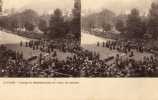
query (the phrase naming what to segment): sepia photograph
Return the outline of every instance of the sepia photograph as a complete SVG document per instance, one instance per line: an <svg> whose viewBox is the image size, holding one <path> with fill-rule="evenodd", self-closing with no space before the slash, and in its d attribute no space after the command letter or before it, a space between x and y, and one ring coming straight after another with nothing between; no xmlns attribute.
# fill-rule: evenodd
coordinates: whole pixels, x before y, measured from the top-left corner
<svg viewBox="0 0 158 100"><path fill-rule="evenodd" d="M158 75L158 0L0 0L0 88L0 100L158 100L158 79L157 81Z"/></svg>
<svg viewBox="0 0 158 100"><path fill-rule="evenodd" d="M158 17L158 2L155 0L97 0L93 0L93 2L90 0L82 0L82 10L81 14L82 18L81 23L81 32L82 37L81 44L83 48L87 50L88 55L86 56L87 61L84 60L83 68L81 70L83 76L90 77L157 77L158 75Z"/></svg>
<svg viewBox="0 0 158 100"><path fill-rule="evenodd" d="M79 76L80 70L76 62L78 58L74 59L76 56L76 52L80 52L80 42L81 38L80 33L80 23L81 1L79 0L38 0L38 2L33 0L0 0L0 41L0 77L9 77L20 78L31 77L35 78L52 77L74 77Z"/></svg>
<svg viewBox="0 0 158 100"><path fill-rule="evenodd" d="M38 2L33 0L0 0L0 77L5 78L28 78L79 78L106 78L150 77L158 77L158 2L155 0L141 0L141 4L139 0L92 0L68 0L38 0Z"/></svg>

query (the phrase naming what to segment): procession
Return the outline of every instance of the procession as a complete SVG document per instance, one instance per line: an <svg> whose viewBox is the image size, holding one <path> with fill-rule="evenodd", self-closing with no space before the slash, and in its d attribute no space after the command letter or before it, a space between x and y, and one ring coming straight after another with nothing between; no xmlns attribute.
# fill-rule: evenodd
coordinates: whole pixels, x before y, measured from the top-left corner
<svg viewBox="0 0 158 100"><path fill-rule="evenodd" d="M158 51L157 42L158 36L156 33L157 29L152 26L153 24L158 26L155 22L156 22L158 17L157 15L158 3L151 3L150 8L148 9L150 17L147 15L141 16L141 11L135 8L131 9L128 14L124 13L124 15L117 15L116 17L116 12L108 9L103 9L100 7L101 10L96 12L86 12L86 14L81 13L81 0L69 0L72 2L68 5L68 10L64 8L59 8L55 7L51 13L43 14L39 14L38 9L25 9L20 12L16 11L11 13L10 12L4 13L2 7L2 2L1 4L0 29L0 77L35 78L65 78L63 77L72 78L78 78L82 77L93 78L104 77L102 78L110 77L114 78L131 77L158 77ZM87 6L82 8L85 10ZM62 4L61 2L58 4Z"/></svg>

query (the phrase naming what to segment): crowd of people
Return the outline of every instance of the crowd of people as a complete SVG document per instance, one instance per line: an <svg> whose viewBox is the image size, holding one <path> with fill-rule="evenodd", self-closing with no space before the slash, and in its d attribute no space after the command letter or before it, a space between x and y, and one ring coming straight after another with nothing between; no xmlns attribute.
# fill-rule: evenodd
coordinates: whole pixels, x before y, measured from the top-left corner
<svg viewBox="0 0 158 100"><path fill-rule="evenodd" d="M40 50L41 52L37 57L28 59L24 59L23 54L19 52L15 52L11 50L9 50L3 45L0 46L0 57L4 59L0 59L0 76L3 77L151 77L158 76L158 60L156 56L154 56L148 57L144 56L143 60L137 61L129 57L123 59L119 53L115 56L108 57L107 59L101 60L100 57L99 53L86 50L80 47L80 43L77 41L64 39L59 41L58 40L54 41L42 40L32 40L28 42L25 43L21 42L20 45L22 47L24 46L32 49L33 50ZM136 46L132 46L129 42L113 41L109 41L105 43L97 43L97 46L101 46L109 48L111 50L117 50L125 53L130 52L134 49L140 52L144 52L146 50L141 46L143 45ZM67 56L65 60L58 60L56 50L59 50L63 52L69 52L73 54L73 55L68 57ZM36 63L30 63L30 61L35 60L36 58ZM49 54L46 57L45 54ZM110 61L112 63L107 63Z"/></svg>
<svg viewBox="0 0 158 100"><path fill-rule="evenodd" d="M71 39L71 40L64 39L60 40L51 41L47 40L42 40L43 39L39 40L32 40L28 42L23 43L21 40L20 46L23 46L31 48L34 50L40 50L42 52L50 53L54 51L56 49L57 49L63 52L70 52L72 53L76 51L74 50L80 49L80 43L77 41ZM24 44L26 45L23 45Z"/></svg>
<svg viewBox="0 0 158 100"><path fill-rule="evenodd" d="M151 52L151 48L147 48L144 46L144 42L134 42L122 40L118 40L114 41L115 40L111 40L107 41L105 44L105 42L99 43L98 41L97 46L99 46L97 47L102 46L104 49L105 47L110 49L111 50L117 50L119 52L127 54L131 54L129 55L130 57L134 56L134 51L137 52L142 53L147 52Z"/></svg>

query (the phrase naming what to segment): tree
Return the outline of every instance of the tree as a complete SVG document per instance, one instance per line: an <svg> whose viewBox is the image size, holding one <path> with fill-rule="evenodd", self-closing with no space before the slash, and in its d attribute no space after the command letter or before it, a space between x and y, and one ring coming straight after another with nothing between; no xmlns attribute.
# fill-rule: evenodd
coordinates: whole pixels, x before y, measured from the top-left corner
<svg viewBox="0 0 158 100"><path fill-rule="evenodd" d="M9 16L11 28L13 31L17 29L18 28L19 28L20 21L19 14L20 13L17 13Z"/></svg>
<svg viewBox="0 0 158 100"><path fill-rule="evenodd" d="M43 19L40 19L39 22L38 27L39 25L39 29L45 33L46 33L48 28L47 23L47 21Z"/></svg>
<svg viewBox="0 0 158 100"><path fill-rule="evenodd" d="M8 26L8 19L10 19L6 16L1 16L0 19L0 25L2 28L6 28L7 30Z"/></svg>
<svg viewBox="0 0 158 100"><path fill-rule="evenodd" d="M81 1L79 0L75 0L74 7L74 9L72 11L73 17L71 25L71 26L72 35L73 33L76 39L80 40L81 36L81 21L80 23L81 19Z"/></svg>
<svg viewBox="0 0 158 100"><path fill-rule="evenodd" d="M50 31L48 35L52 38L60 38L64 36L65 35L64 32L64 19L62 13L63 12L59 9L57 9L53 12L55 13L51 16L50 22L50 26L49 24L50 28L49 26Z"/></svg>
<svg viewBox="0 0 158 100"><path fill-rule="evenodd" d="M4 1L0 0L0 13L2 13L3 9L3 2Z"/></svg>
<svg viewBox="0 0 158 100"><path fill-rule="evenodd" d="M147 27L148 25L148 33L151 34L152 34L152 36L156 39L158 36L158 3L152 3L151 8L149 12L149 17L148 15L149 19Z"/></svg>
<svg viewBox="0 0 158 100"><path fill-rule="evenodd" d="M94 29L95 27L95 22L94 18L90 16L87 20L88 26L88 31L89 29L91 33L92 29Z"/></svg>
<svg viewBox="0 0 158 100"><path fill-rule="evenodd" d="M24 28L29 31L33 31L36 25L37 26L39 22L39 18L40 19L38 14L33 10L29 9L24 10L23 12L19 13L13 13L7 16L1 16L0 19L0 26L9 30L12 30L13 31L17 29L18 28Z"/></svg>
<svg viewBox="0 0 158 100"><path fill-rule="evenodd" d="M28 9L24 11L20 14L22 25L23 23L22 27L23 25L27 30L32 31L34 30L32 29L34 29L37 24L38 26L39 20L39 16L34 10Z"/></svg>
<svg viewBox="0 0 158 100"><path fill-rule="evenodd" d="M24 27L25 25L25 28L29 31L33 31L35 27L35 25L33 23L29 22L25 22Z"/></svg>
<svg viewBox="0 0 158 100"><path fill-rule="evenodd" d="M142 37L144 33L142 33L142 30L143 24L141 20L141 18L139 14L139 11L137 9L133 9L132 8L131 13L128 17L127 22L127 36L135 38L141 38Z"/></svg>
<svg viewBox="0 0 158 100"><path fill-rule="evenodd" d="M67 35L70 31L70 22L69 21L65 21L64 24L64 28L63 26L64 30L64 34Z"/></svg>
<svg viewBox="0 0 158 100"><path fill-rule="evenodd" d="M116 25L115 24L116 29L122 33L124 33L125 29L125 26L123 21L121 20L117 20Z"/></svg>
<svg viewBox="0 0 158 100"><path fill-rule="evenodd" d="M103 32L108 31L112 30L111 29L111 25L108 23L103 22L102 24Z"/></svg>
<svg viewBox="0 0 158 100"><path fill-rule="evenodd" d="M88 24L88 27L91 33L92 29L96 28L95 27L95 25L94 21L90 21Z"/></svg>

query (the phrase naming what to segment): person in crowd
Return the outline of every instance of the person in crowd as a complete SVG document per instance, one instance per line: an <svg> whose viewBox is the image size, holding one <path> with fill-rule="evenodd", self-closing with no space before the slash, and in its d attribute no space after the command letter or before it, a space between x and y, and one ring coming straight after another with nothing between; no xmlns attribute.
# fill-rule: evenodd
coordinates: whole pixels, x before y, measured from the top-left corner
<svg viewBox="0 0 158 100"><path fill-rule="evenodd" d="M80 45L77 41L71 40L64 40L56 41L36 40L32 40L30 41L25 43L25 46L34 50L38 49L42 52L37 56L33 56L29 59L24 59L23 54L23 52L17 52L10 50L9 50L3 45L0 46L0 56L5 59L0 59L0 76L3 77L131 77L158 76L158 60L156 56L146 57L146 56L142 59L143 60L137 61L132 58L134 55L133 49L137 50L141 52L145 50L138 45L133 47L130 43L122 41L108 41L105 43L103 43L103 47L109 48L111 50L117 50L120 52L125 52L129 53L130 57L124 58L119 54L115 56L111 56L105 59L100 59L100 57L99 53L91 51L86 50L80 47ZM62 61L57 58L58 54L56 50L59 50L63 52L69 52L74 54L73 56L69 57ZM35 60L33 64L31 63L34 59ZM98 41L97 46L99 46L99 42Z"/></svg>

